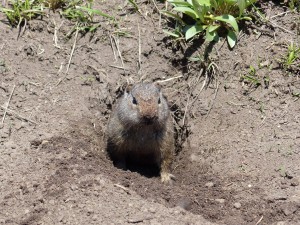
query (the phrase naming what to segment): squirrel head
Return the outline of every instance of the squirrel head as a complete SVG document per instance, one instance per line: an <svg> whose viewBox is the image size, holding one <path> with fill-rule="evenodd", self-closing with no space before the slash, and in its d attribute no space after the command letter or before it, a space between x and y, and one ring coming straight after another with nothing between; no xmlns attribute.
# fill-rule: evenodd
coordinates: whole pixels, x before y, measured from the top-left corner
<svg viewBox="0 0 300 225"><path fill-rule="evenodd" d="M161 91L161 87L157 84L153 83L139 83L135 85L130 85L127 87L122 100L123 102L122 106L123 116L122 121L125 119L128 125L134 124L145 125L151 125L155 126L159 125L163 125L167 119L169 115L169 111L167 102ZM126 103L126 108L124 104L124 100ZM125 115L124 107L127 113Z"/></svg>

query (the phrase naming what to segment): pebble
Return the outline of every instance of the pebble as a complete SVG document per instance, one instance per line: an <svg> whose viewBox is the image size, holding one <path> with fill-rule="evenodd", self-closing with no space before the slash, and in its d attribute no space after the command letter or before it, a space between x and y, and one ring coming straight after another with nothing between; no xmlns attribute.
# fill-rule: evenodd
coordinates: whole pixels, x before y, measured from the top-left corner
<svg viewBox="0 0 300 225"><path fill-rule="evenodd" d="M280 221L278 222L273 224L276 225L288 225L290 223L286 221Z"/></svg>
<svg viewBox="0 0 300 225"><path fill-rule="evenodd" d="M9 136L9 131L5 129L1 128L3 129L1 133L1 138L8 138Z"/></svg>
<svg viewBox="0 0 300 225"><path fill-rule="evenodd" d="M237 209L241 208L241 203L237 202L235 204L234 202L234 207Z"/></svg>
<svg viewBox="0 0 300 225"><path fill-rule="evenodd" d="M190 157L191 162L201 162L201 158L195 154L191 154Z"/></svg>
<svg viewBox="0 0 300 225"><path fill-rule="evenodd" d="M287 170L286 172L285 170L285 174L288 179L292 179L293 177L293 176L292 172Z"/></svg>
<svg viewBox="0 0 300 225"><path fill-rule="evenodd" d="M299 208L299 205L297 205L290 203L286 203L288 204L283 205L281 209L282 209L283 213L287 216L294 214Z"/></svg>
<svg viewBox="0 0 300 225"><path fill-rule="evenodd" d="M50 201L49 199L49 204L52 205L56 204L55 203L55 202L52 198Z"/></svg>
<svg viewBox="0 0 300 225"><path fill-rule="evenodd" d="M186 198L181 198L183 199L180 199L177 205L178 206L184 209L185 210L190 210L192 205L192 201L190 199Z"/></svg>
<svg viewBox="0 0 300 225"><path fill-rule="evenodd" d="M225 199L215 199L215 201L222 204L225 203Z"/></svg>
<svg viewBox="0 0 300 225"><path fill-rule="evenodd" d="M22 123L18 123L15 128L17 129L15 130L19 130L23 128L24 128L24 124Z"/></svg>
<svg viewBox="0 0 300 225"><path fill-rule="evenodd" d="M292 178L291 181L291 186L299 186L299 180L295 178Z"/></svg>
<svg viewBox="0 0 300 225"><path fill-rule="evenodd" d="M214 183L212 182L208 182L204 185L207 187L209 187L209 188L214 186Z"/></svg>
<svg viewBox="0 0 300 225"><path fill-rule="evenodd" d="M155 213L156 211L157 210L153 207L150 207L148 210L150 211L148 212Z"/></svg>
<svg viewBox="0 0 300 225"><path fill-rule="evenodd" d="M98 216L97 215L93 215L92 220L94 221L98 220Z"/></svg>
<svg viewBox="0 0 300 225"><path fill-rule="evenodd" d="M74 190L73 191L78 189L78 186L73 184L73 186L72 184L70 188L72 189L70 190Z"/></svg>
<svg viewBox="0 0 300 225"><path fill-rule="evenodd" d="M11 141L9 141L5 143L4 146L8 149L16 149L17 145L13 142Z"/></svg>

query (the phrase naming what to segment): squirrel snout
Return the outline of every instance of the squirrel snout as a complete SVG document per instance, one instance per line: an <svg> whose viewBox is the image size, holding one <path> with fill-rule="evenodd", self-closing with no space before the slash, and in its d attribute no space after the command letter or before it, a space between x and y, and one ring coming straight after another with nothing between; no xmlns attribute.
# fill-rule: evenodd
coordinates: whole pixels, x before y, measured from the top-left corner
<svg viewBox="0 0 300 225"><path fill-rule="evenodd" d="M154 123L158 118L158 116L156 115L144 115L142 118L144 123L148 125L150 125Z"/></svg>

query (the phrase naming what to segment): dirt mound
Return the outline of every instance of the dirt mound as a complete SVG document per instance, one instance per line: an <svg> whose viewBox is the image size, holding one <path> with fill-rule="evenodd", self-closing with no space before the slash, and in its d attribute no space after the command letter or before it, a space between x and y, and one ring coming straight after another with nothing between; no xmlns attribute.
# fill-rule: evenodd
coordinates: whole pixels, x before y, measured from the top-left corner
<svg viewBox="0 0 300 225"><path fill-rule="evenodd" d="M300 114L299 96L300 86L298 70L285 70L280 63L290 41L296 41L296 28L292 25L299 17L298 13L284 12L282 7L266 3L274 25L266 34L259 30L249 30L242 34L236 47L230 51L222 41L212 46L201 42L179 47L161 32L160 18L152 4L144 2L140 4L142 15L138 13L120 15L118 31L113 25L104 23L94 35L78 36L69 68L68 64L74 44L74 36L66 41L64 36L72 27L67 21L57 30L63 19L54 14L42 21L32 21L23 35L17 39L17 29L12 29L4 23L0 23L0 94L2 126L0 136L0 224L9 224L175 224L300 224L300 164L299 160L300 140L299 130ZM141 174L136 171L125 171L115 168L106 153L105 132L111 109L127 83L141 80L159 81L169 101L175 125L176 155L172 168L176 181L170 186L161 183L157 172L150 169L150 174ZM189 62L187 58L198 52L202 56L209 49L208 57L213 63L209 68L203 63ZM107 12L108 8L119 15L113 1L94 5ZM117 46L121 54L123 63L118 55ZM124 29L129 35L122 36ZM152 18L146 12L153 12Z"/></svg>

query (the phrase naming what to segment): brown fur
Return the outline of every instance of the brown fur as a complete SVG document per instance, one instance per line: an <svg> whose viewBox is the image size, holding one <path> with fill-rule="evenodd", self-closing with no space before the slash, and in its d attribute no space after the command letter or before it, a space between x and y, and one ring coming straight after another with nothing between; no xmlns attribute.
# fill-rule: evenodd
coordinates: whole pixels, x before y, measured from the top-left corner
<svg viewBox="0 0 300 225"><path fill-rule="evenodd" d="M172 162L174 151L174 145L173 124L169 109L165 97L163 96L159 87L152 83L141 83L127 89L127 90L117 104L111 116L108 126L108 151L117 166L122 168L126 168L126 156L131 155L129 156L146 164L149 163L155 163L159 166L162 182L170 182L173 176L170 172L170 167ZM153 162L142 161L150 156L151 154Z"/></svg>

